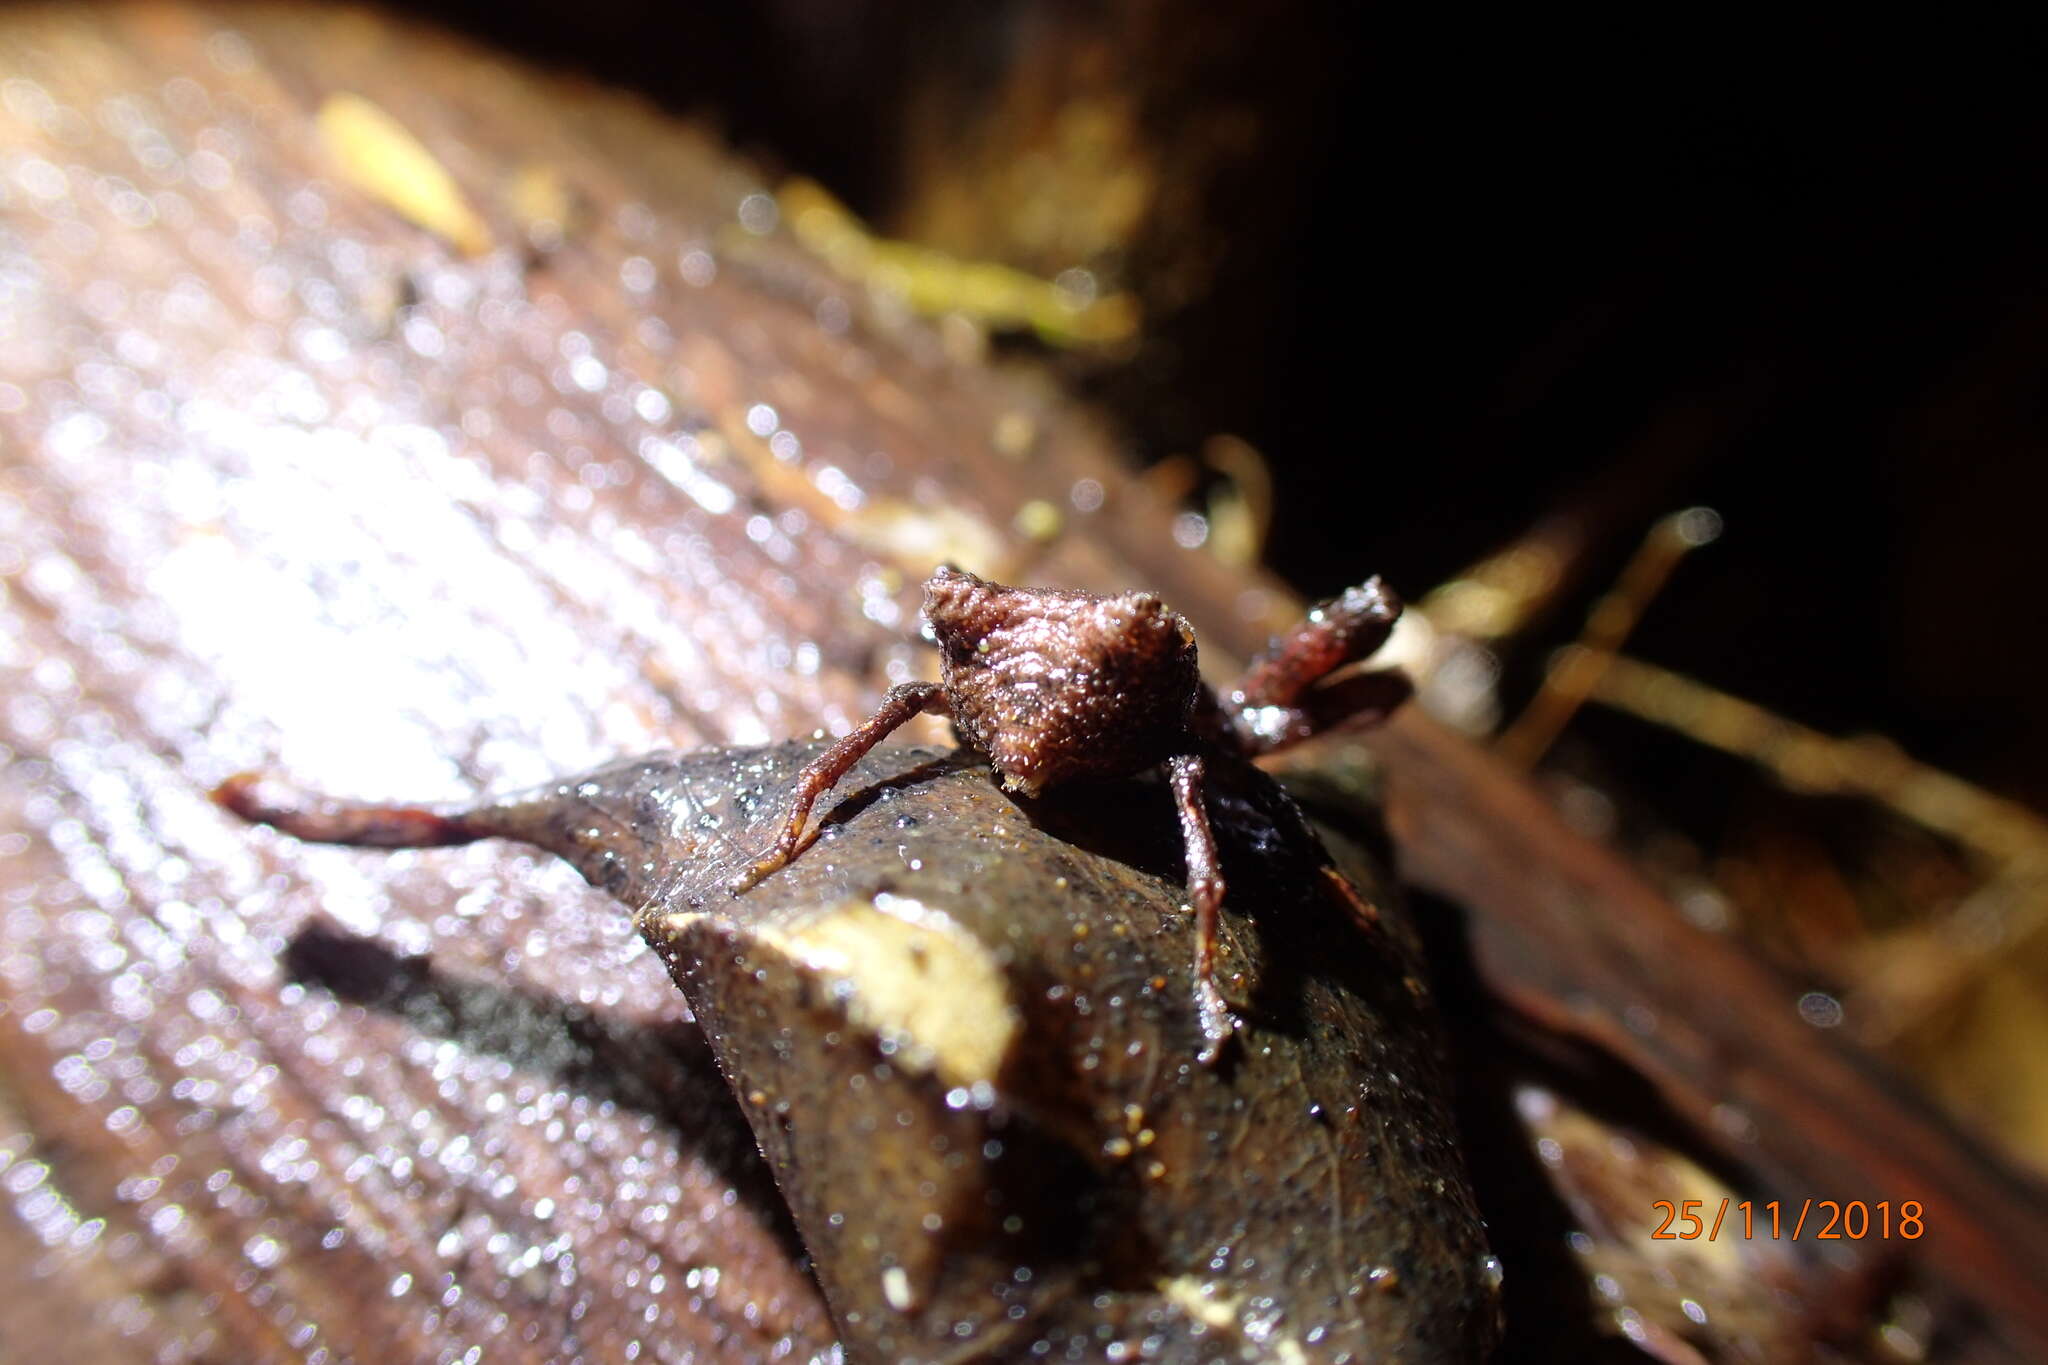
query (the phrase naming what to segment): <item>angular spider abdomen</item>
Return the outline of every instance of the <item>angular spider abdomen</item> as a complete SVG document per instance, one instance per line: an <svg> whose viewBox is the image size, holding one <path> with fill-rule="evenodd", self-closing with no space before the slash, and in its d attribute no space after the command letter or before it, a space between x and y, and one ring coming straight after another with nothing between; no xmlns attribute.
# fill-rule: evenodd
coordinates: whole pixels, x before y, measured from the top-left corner
<svg viewBox="0 0 2048 1365"><path fill-rule="evenodd" d="M1186 747L1189 717L1199 686L1195 641L1187 622L1150 593L1099 594L995 585L958 570L941 570L926 586L925 615L941 651L943 687L956 725L965 741L986 754L1007 787L1028 795L1074 778L1122 776L1147 767Z"/></svg>

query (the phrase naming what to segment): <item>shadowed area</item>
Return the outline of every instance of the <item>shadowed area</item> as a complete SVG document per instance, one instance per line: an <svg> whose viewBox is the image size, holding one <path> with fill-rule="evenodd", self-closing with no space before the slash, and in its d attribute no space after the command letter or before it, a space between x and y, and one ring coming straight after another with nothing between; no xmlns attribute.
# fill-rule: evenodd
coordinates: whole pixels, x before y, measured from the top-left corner
<svg viewBox="0 0 2048 1365"><path fill-rule="evenodd" d="M283 961L290 978L330 991L340 999L397 1017L425 1037L454 1041L470 1052L499 1057L521 1071L540 1074L573 1093L658 1119L748 1201L762 1221L782 1226L791 1258L801 1257L802 1248L765 1163L716 1066L711 1050L695 1022L637 1023L606 1017L605 1013L496 983L459 980L435 969L429 958L402 956L376 940L353 935L318 919L291 937Z"/></svg>

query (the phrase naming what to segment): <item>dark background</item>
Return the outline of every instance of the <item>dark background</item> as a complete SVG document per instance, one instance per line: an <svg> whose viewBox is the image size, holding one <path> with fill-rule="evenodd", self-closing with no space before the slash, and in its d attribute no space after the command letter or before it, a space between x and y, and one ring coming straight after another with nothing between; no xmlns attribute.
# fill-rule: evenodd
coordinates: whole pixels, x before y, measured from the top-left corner
<svg viewBox="0 0 2048 1365"><path fill-rule="evenodd" d="M2047 117L2023 49L2001 34L1507 28L1469 18L1390 22L1329 6L715 4L660 11L624 4L505 9L444 0L437 12L464 29L711 119L768 166L815 176L884 230L931 169L906 158L936 106L969 118L1009 80L1055 84L1082 60L1121 69L1163 166L1203 180L1119 262L1137 290L1192 237L1210 250L1202 289L1149 310L1146 346L1113 365L1048 359L1111 414L1140 460L1191 450L1219 430L1244 436L1271 461L1279 494L1269 562L1305 592L1320 595L1375 569L1416 593L1562 508L1587 514L1599 530L1579 590L1506 658L1509 713L1654 517L1701 502L1726 517L1725 538L1686 563L1639 630L1631 650L1828 732L1880 732L1923 759L2040 806L2048 803L2048 747L2032 713L2048 671L2042 638L2043 356L2048 344L2048 228L2040 208ZM1632 721L1589 712L1576 732L1652 786L1683 746ZM1710 842L1737 768L1694 757L1670 815ZM1225 104L1257 112L1256 146L1220 167L1191 149L1203 110Z"/></svg>

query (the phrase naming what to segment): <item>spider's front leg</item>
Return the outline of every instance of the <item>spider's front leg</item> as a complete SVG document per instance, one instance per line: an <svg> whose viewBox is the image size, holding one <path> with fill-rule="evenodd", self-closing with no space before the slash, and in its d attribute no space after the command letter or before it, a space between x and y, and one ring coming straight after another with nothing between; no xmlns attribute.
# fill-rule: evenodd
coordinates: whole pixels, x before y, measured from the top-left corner
<svg viewBox="0 0 2048 1365"><path fill-rule="evenodd" d="M921 713L945 714L950 709L942 686L928 682L914 682L893 686L872 716L803 768L792 789L790 810L780 834L769 850L727 884L733 894L744 892L794 858L810 813L817 799L839 781L859 760L897 729Z"/></svg>
<svg viewBox="0 0 2048 1365"><path fill-rule="evenodd" d="M1325 682L1335 672L1376 652L1386 641L1403 609L1399 597L1376 577L1312 608L1299 623L1272 641L1249 665L1239 685L1218 701L1232 736L1246 756L1274 752L1348 720L1376 724L1407 698L1412 689L1405 677L1395 670L1361 672L1332 683Z"/></svg>
<svg viewBox="0 0 2048 1365"><path fill-rule="evenodd" d="M1182 832L1187 870L1186 882L1195 916L1194 994L1204 1043L1197 1060L1206 1065L1214 1063L1239 1022L1214 981L1214 960L1219 924L1219 913L1225 893L1218 850L1206 806L1206 762L1196 754L1181 754L1168 759L1168 773Z"/></svg>

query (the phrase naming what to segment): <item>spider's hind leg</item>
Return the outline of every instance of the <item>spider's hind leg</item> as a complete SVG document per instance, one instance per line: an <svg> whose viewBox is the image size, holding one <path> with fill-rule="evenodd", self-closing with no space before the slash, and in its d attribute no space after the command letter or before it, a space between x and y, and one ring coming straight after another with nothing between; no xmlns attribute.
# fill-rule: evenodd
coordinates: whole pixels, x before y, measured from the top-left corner
<svg viewBox="0 0 2048 1365"><path fill-rule="evenodd" d="M1199 755L1183 754L1168 759L1168 775L1181 825L1187 869L1186 882L1195 917L1195 945L1193 987L1198 1019L1204 1040L1197 1059L1204 1064L1214 1064L1239 1023L1215 982L1215 952L1219 929L1219 914L1225 892L1218 849L1206 806L1206 764Z"/></svg>

